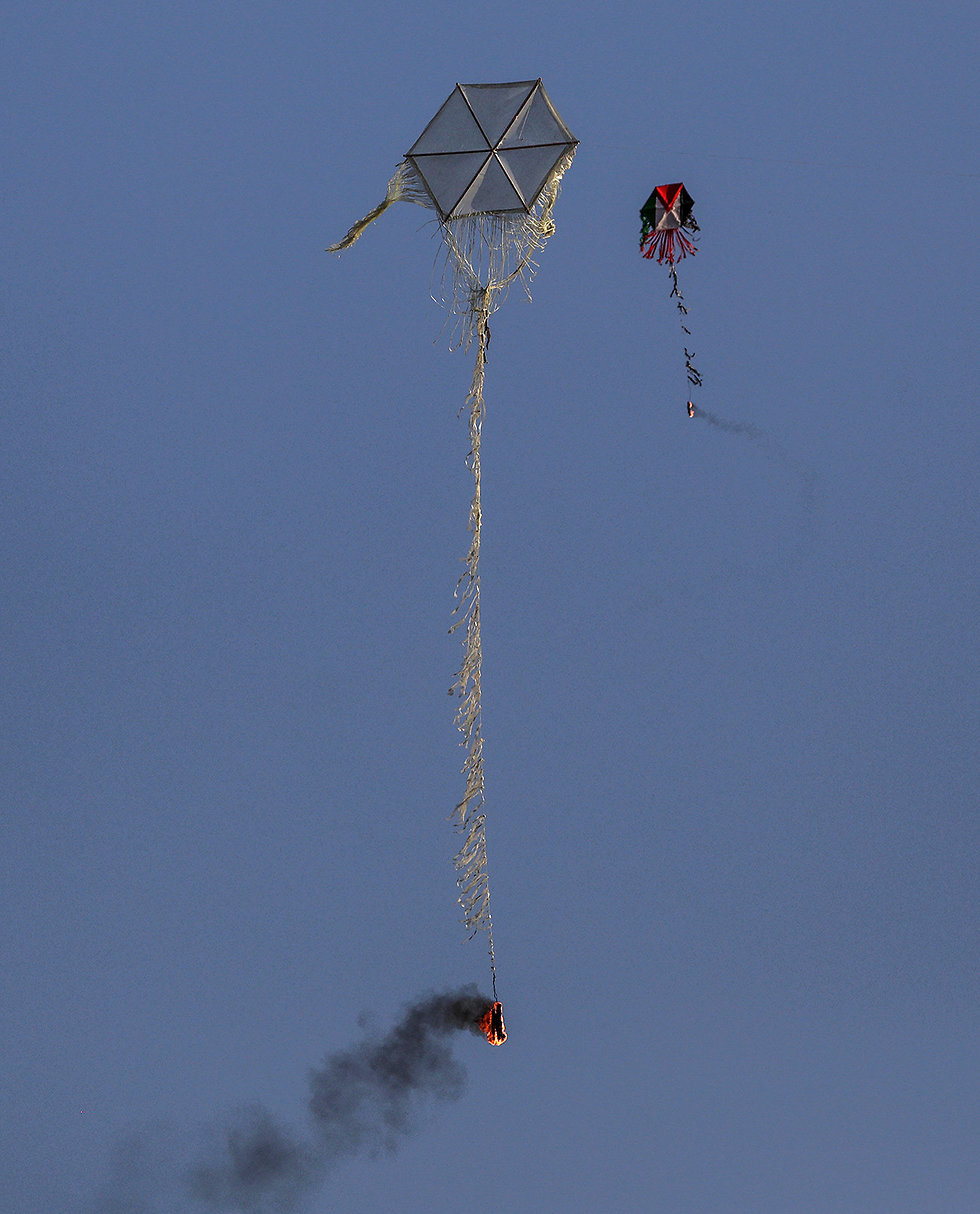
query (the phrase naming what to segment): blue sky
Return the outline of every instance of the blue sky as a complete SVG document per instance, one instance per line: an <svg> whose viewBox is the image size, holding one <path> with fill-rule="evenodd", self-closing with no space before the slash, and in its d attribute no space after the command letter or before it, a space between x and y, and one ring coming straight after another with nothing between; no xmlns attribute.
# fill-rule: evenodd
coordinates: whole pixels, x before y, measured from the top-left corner
<svg viewBox="0 0 980 1214"><path fill-rule="evenodd" d="M579 144L529 302L515 291L494 319L483 443L484 720L490 876L506 1047L456 1041L469 1084L457 1102L419 1102L417 1126L395 1154L347 1160L310 1202L309 1211L606 1210L696 1214L972 1214L980 1206L977 813L977 12L965 3L554 6L211 3L40 3L7 5L3 59L0 507L0 931L3 941L2 1191L10 1214L91 1214L110 1189L120 1211L195 1211L173 1188L213 1120L255 1102L302 1131L310 1067L391 1025L418 995L489 979L483 942L463 942L454 895L450 814L462 785L450 687L460 648L447 631L470 503L462 406L472 370L431 298L438 242L425 211L395 206L340 260L322 251L382 197L390 172L456 83L541 78ZM743 431L687 419L683 350L665 269L638 257L639 208L655 185L681 179L703 230L698 255L680 267L707 410ZM117 1162L135 1140L142 1159L123 1202Z"/></svg>

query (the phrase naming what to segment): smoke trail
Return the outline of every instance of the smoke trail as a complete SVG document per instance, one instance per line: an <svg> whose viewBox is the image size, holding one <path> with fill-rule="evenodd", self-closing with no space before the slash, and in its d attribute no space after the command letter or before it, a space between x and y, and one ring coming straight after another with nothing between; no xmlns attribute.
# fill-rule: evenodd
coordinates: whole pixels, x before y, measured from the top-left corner
<svg viewBox="0 0 980 1214"><path fill-rule="evenodd" d="M747 423L733 422L713 414L699 406L689 402L689 410L690 416L703 418L709 425L731 433L740 434L756 441L760 441L771 448L775 448L767 433L759 428Z"/></svg>
<svg viewBox="0 0 980 1214"><path fill-rule="evenodd" d="M465 1085L465 1071L452 1055L445 1037L464 1028L482 1036L481 1021L491 1002L471 988L451 994L434 995L414 1005L387 1036L376 1042L364 1042L355 1050L328 1058L324 1067L311 1078L310 1110L320 1135L323 1150L330 1159L367 1148L373 1152L395 1149L396 1137L410 1130L413 1093L424 1092L438 1099L458 1099Z"/></svg>
<svg viewBox="0 0 980 1214"><path fill-rule="evenodd" d="M258 1105L238 1112L211 1130L215 1141L208 1147L207 1159L196 1162L190 1170L188 1186L191 1193L202 1201L207 1209L245 1211L251 1214L294 1211L298 1209L304 1197L322 1182L325 1175L325 1160L320 1156L314 1143L302 1142L276 1123L269 1113Z"/></svg>
<svg viewBox="0 0 980 1214"><path fill-rule="evenodd" d="M740 559L737 549L718 567L689 575L676 574L669 580L645 585L641 596L625 601L624 610L632 612L675 605L681 601L713 612L718 591L741 582L767 583L802 562L815 543L820 530L823 490L820 475L807 459L789 452L765 429L747 422L735 421L715 414L688 400L689 416L703 421L717 430L743 438L751 443L760 456L785 472L787 484L792 485L794 506L786 507L777 496L773 502L772 519L780 519L786 533L782 538L773 529L770 558L759 561Z"/></svg>
<svg viewBox="0 0 980 1214"><path fill-rule="evenodd" d="M795 539L787 556L790 562L798 561L813 543L817 513L819 509L820 487L817 473L806 461L791 454L773 438L768 431L749 423L733 421L714 414L698 405L689 402L690 417L702 419L714 428L749 439L772 462L786 469L797 479L799 505Z"/></svg>
<svg viewBox="0 0 980 1214"><path fill-rule="evenodd" d="M716 415L697 405L690 404L690 416L703 419L710 425L723 431L745 437L759 446L772 461L788 469L799 478L801 493L801 543L804 531L808 535L818 493L817 474L804 460L789 453L765 430L748 423L732 421Z"/></svg>
<svg viewBox="0 0 980 1214"><path fill-rule="evenodd" d="M168 1175L150 1176L137 1157L151 1153L134 1136L127 1145L124 1168L117 1163L115 1179L95 1207L95 1214L162 1210L157 1201L164 1189L180 1188L179 1206L169 1196L165 1210L239 1211L243 1214L291 1214L325 1181L339 1160L364 1153L372 1155L396 1150L400 1139L412 1131L418 1097L457 1100L465 1087L465 1070L452 1054L450 1036L464 1030L483 1036L480 1022L491 1003L472 986L453 992L434 994L407 1007L400 1021L383 1037L369 1037L351 1049L328 1056L322 1066L311 1073L309 1108L314 1133L307 1139L282 1126L261 1106L250 1107L223 1119L209 1129L206 1145L189 1167L167 1166Z"/></svg>

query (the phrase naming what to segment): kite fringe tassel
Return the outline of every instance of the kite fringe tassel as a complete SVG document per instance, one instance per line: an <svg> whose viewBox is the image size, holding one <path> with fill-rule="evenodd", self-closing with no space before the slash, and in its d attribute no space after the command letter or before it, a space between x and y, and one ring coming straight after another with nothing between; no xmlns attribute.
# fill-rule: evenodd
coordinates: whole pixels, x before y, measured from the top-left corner
<svg viewBox="0 0 980 1214"><path fill-rule="evenodd" d="M672 266L687 255L695 255L697 251L696 244L679 228L656 231L645 231L641 237L641 254L648 259L656 258L660 265L665 261Z"/></svg>
<svg viewBox="0 0 980 1214"><path fill-rule="evenodd" d="M576 153L573 147L562 156L542 190L531 213L477 214L439 222L446 254L442 278L443 282L442 296L451 313L458 318L452 346L468 350L477 338L481 314L485 308L487 318L504 302L514 282L520 281L530 298L529 288L537 267L533 257L555 231L553 212L560 192L562 178Z"/></svg>
<svg viewBox="0 0 980 1214"><path fill-rule="evenodd" d="M389 181L385 199L354 224L343 239L327 248L328 252L340 252L352 246L360 237L364 230L395 202L406 201L425 206L430 205L428 194L418 174L409 161L403 160L398 165L395 172Z"/></svg>

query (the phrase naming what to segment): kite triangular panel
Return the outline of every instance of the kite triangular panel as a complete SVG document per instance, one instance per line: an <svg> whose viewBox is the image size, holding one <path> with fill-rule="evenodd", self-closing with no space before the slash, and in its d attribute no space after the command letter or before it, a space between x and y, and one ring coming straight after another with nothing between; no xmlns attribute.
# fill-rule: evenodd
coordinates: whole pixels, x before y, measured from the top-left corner
<svg viewBox="0 0 980 1214"><path fill-rule="evenodd" d="M497 156L517 186L526 208L530 209L533 205L552 170L570 145L564 144L549 144L549 145L499 150Z"/></svg>
<svg viewBox="0 0 980 1214"><path fill-rule="evenodd" d="M494 155L480 171L475 179L452 211L452 218L488 212L506 212L527 209L523 200L504 170L499 160Z"/></svg>
<svg viewBox="0 0 980 1214"><path fill-rule="evenodd" d="M453 213L462 196L486 164L490 156L488 151L476 152L430 154L407 157L416 167L442 216L446 217Z"/></svg>
<svg viewBox="0 0 980 1214"><path fill-rule="evenodd" d="M574 142L574 137L559 117L551 104L543 85L539 83L500 141L500 148L517 147L538 144Z"/></svg>
<svg viewBox="0 0 980 1214"><path fill-rule="evenodd" d="M539 81L527 81L501 84L463 84L456 86L465 97L490 143L495 146Z"/></svg>
<svg viewBox="0 0 980 1214"><path fill-rule="evenodd" d="M408 155L480 150L488 146L488 142L460 90L458 85L409 151Z"/></svg>

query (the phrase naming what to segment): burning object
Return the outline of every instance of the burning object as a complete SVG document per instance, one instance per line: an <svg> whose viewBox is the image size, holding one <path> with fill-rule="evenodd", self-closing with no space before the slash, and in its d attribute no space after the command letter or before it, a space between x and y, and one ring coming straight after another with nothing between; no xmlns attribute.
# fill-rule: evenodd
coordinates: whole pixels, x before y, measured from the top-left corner
<svg viewBox="0 0 980 1214"><path fill-rule="evenodd" d="M484 1015L480 1023L480 1027L486 1038L491 1045L501 1045L506 1041L507 1036L502 1013L502 1004L497 1001L492 1003Z"/></svg>

